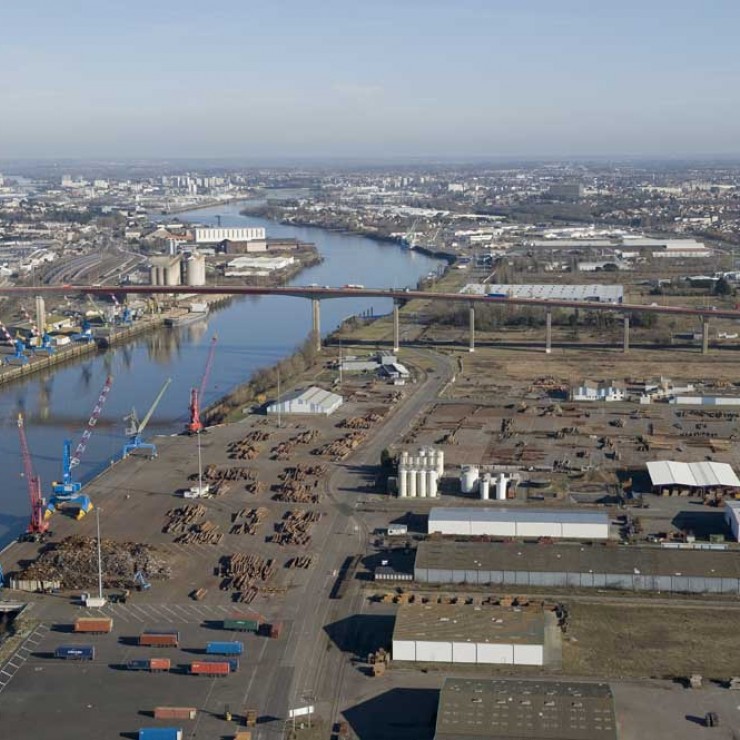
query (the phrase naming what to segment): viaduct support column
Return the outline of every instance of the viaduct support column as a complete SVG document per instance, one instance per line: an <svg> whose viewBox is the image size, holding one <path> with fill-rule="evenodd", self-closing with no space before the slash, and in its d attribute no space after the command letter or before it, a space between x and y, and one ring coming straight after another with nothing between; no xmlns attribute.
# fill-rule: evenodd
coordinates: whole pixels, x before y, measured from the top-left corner
<svg viewBox="0 0 740 740"><path fill-rule="evenodd" d="M399 303L394 299L393 306L393 352L398 353L400 349L400 326Z"/></svg>
<svg viewBox="0 0 740 740"><path fill-rule="evenodd" d="M702 354L708 354L709 336L709 317L705 316L706 317L702 317Z"/></svg>
<svg viewBox="0 0 740 740"><path fill-rule="evenodd" d="M630 348L630 317L626 314L623 319L624 325L623 348L623 353L628 353Z"/></svg>
<svg viewBox="0 0 740 740"><path fill-rule="evenodd" d="M320 300L316 298L311 298L312 306L312 337L316 352L320 352L322 347L321 342L320 313Z"/></svg>
<svg viewBox="0 0 740 740"><path fill-rule="evenodd" d="M546 343L545 350L546 354L551 354L552 336L552 313L549 308L546 312Z"/></svg>
<svg viewBox="0 0 740 740"><path fill-rule="evenodd" d="M475 351L475 307L471 302L469 309L469 352L472 353Z"/></svg>

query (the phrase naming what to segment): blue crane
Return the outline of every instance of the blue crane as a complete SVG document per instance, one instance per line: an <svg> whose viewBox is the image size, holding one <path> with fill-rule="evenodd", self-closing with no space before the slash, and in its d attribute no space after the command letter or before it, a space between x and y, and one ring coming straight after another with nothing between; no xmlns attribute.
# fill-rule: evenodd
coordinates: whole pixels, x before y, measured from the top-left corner
<svg viewBox="0 0 740 740"><path fill-rule="evenodd" d="M164 394L172 379L168 378L164 383L157 396L142 421L140 420L135 408L132 408L131 413L123 418L130 423L126 430L129 440L124 446L122 452L122 457L125 458L133 451L143 449L147 449L151 451L151 458L157 457L157 449L155 444L151 443L143 442L142 435L150 419Z"/></svg>

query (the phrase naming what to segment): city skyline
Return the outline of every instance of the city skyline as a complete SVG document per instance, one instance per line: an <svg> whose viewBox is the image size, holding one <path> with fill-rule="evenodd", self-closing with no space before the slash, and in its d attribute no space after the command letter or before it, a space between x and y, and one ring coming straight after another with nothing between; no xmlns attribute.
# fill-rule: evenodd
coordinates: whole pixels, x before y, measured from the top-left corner
<svg viewBox="0 0 740 740"><path fill-rule="evenodd" d="M60 5L39 1L5 10L6 27L13 32L0 51L0 96L4 101L0 158L242 158L248 160L316 158L368 160L525 158L737 156L738 102L729 92L740 68L733 37L740 11L730 2L713 2L705 9L686 2L621 3L618 8L595 8L584 2L460 2L381 2L353 6L332 1L313 8L293 1L253 4L221 3L216 9L189 2L100 6L85 0Z"/></svg>

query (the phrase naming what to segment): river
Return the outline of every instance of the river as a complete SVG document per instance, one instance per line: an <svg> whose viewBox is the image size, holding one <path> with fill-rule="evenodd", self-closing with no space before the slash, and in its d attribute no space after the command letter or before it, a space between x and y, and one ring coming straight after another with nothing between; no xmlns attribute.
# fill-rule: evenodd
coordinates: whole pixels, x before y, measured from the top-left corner
<svg viewBox="0 0 740 740"><path fill-rule="evenodd" d="M62 443L68 437L76 446L109 372L114 376L113 387L75 476L84 482L117 458L126 439L124 417L134 405L142 418L166 378L173 380L143 436L180 432L186 420L190 388L200 382L212 335L219 335L214 362L203 405L207 405L247 379L258 368L270 365L289 354L307 338L311 324L310 303L304 299L269 296L235 299L202 322L175 329L162 329L115 348L5 387L0 393L0 418L4 430L0 442L0 465L7 475L0 506L0 547L15 538L27 525L30 507L23 475L16 421L22 411L35 471L41 478L43 496L49 496L51 482L61 476ZM215 225L219 215L223 226L264 226L269 236L293 237L316 244L325 261L298 274L290 284L339 286L350 283L381 288L414 287L419 278L439 269L442 262L389 243L307 227L284 226L261 218L240 215L241 202L178 214L179 219ZM376 315L391 311L389 299L345 298L322 301L321 310L322 334L330 333L347 316L370 310Z"/></svg>

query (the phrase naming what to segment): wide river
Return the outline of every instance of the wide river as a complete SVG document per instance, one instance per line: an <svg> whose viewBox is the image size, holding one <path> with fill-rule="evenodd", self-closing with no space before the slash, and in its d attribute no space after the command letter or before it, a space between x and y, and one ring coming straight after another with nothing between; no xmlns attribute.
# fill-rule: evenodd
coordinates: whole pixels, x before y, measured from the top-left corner
<svg viewBox="0 0 740 740"><path fill-rule="evenodd" d="M126 439L124 417L134 405L142 418L167 377L173 380L143 436L180 432L186 420L190 388L200 382L211 337L218 334L215 359L205 396L206 405L248 379L253 372L290 354L309 334L311 323L310 302L296 298L266 296L236 299L211 314L208 320L175 329L161 329L120 347L4 387L0 393L0 469L5 470L5 483L0 494L0 547L16 537L27 525L30 509L22 466L16 420L19 412L23 412L35 471L41 478L43 495L48 497L52 480L60 478L63 439L70 438L77 444L109 371L114 377L113 387L76 474L84 482L119 456ZM290 284L339 286L350 283L381 288L415 287L417 279L441 268L442 262L388 243L311 228L286 226L238 213L244 205L238 203L179 214L181 219L215 226L220 215L222 226L264 226L269 236L295 237L316 244L325 261L300 273ZM346 298L322 301L321 310L322 333L329 333L348 316L370 310L376 315L391 311L389 299Z"/></svg>

